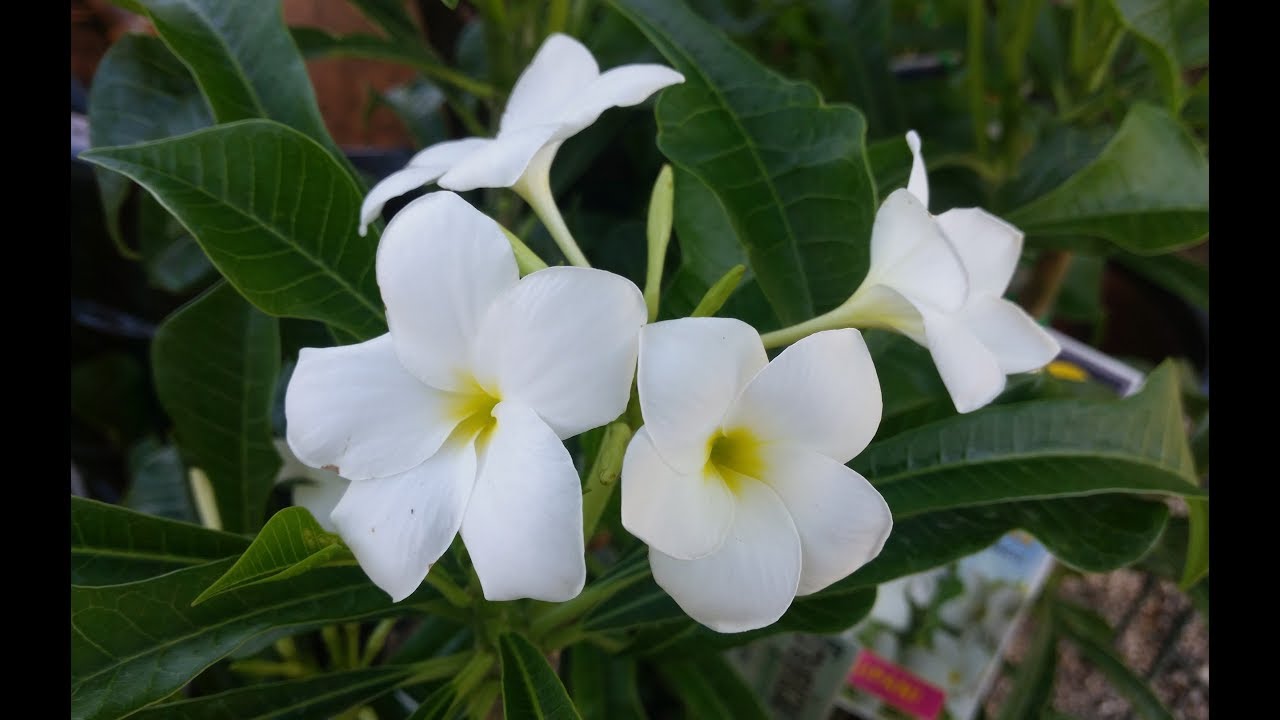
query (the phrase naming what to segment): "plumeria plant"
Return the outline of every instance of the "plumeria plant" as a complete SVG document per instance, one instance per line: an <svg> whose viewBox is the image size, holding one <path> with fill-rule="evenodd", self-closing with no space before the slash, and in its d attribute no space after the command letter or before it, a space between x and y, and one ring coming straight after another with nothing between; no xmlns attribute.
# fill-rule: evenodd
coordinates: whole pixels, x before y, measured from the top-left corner
<svg viewBox="0 0 1280 720"><path fill-rule="evenodd" d="M952 563L1018 528L1038 537L1064 564L1094 572L1133 564L1161 545L1172 512L1185 518L1173 566L1188 589L1207 582L1207 492L1192 449L1208 425L1171 362L1153 368L1140 392L1123 399L1093 394L1053 365L1061 344L1047 328L1059 296L1079 290L1070 264L1108 256L1195 294L1199 276L1171 253L1207 236L1207 162L1189 56L1178 54L1120 2L969 4L965 86L929 85L929 94L889 75L886 42L834 43L803 70L812 42L779 61L757 46L781 32L866 33L866 23L831 4L737 21L667 0L431 3L463 23L456 62L446 62L403 2L352 0L382 34L341 36L284 24L278 3L255 0L130 0L155 33L122 37L104 59L91 94L92 151L109 235L186 303L164 318L148 343L164 434L135 449L140 474L121 503L72 498L72 717L612 718L765 716L721 652L776 632L840 633L858 624L878 601L911 595L903 577ZM416 68L444 132L386 177L364 176L326 131L303 57L371 56ZM1177 32L1196 33L1195 3L1175 3ZM1030 52L1034 33L1065 34L1070 46ZM939 97L927 111L883 104L888 97ZM856 67L871 68L877 87L844 86ZM939 18L893 19L898 31L939 26ZM1100 31L1112 45L1102 56L1081 44ZM172 280L176 252L194 268ZM939 652L959 642L940 627ZM422 105L396 105L410 123Z"/></svg>

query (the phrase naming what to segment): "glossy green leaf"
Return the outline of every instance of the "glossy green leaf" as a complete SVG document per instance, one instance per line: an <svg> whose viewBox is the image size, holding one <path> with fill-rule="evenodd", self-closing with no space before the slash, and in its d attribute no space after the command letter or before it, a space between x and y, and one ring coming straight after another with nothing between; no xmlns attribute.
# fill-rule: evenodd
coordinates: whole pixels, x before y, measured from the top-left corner
<svg viewBox="0 0 1280 720"><path fill-rule="evenodd" d="M185 227L149 193L140 193L138 200L138 225L139 247L148 284L169 293L184 294L208 285L216 276L216 271L200 245ZM124 177L113 173L117 177Z"/></svg>
<svg viewBox="0 0 1280 720"><path fill-rule="evenodd" d="M157 395L173 421L178 443L190 465L203 469L212 486L222 528L235 532L251 532L261 526L266 503L281 462L273 443L270 413L280 354L278 321L259 312L223 282L171 315L157 331L151 350Z"/></svg>
<svg viewBox="0 0 1280 720"><path fill-rule="evenodd" d="M657 668L663 680L685 706L687 717L703 720L765 720L769 717L754 691L724 658L717 655L711 655L685 660L658 664Z"/></svg>
<svg viewBox="0 0 1280 720"><path fill-rule="evenodd" d="M501 660L502 694L505 720L521 720L538 719L561 720L576 719L580 716L554 669L549 665L546 656L521 635L508 633L501 636L498 641Z"/></svg>
<svg viewBox="0 0 1280 720"><path fill-rule="evenodd" d="M1052 692L1057 663L1057 632L1051 616L1046 611L1035 615L1036 624L1027 649L1012 678L1011 686L994 720L1020 720L1037 717L1052 702Z"/></svg>
<svg viewBox="0 0 1280 720"><path fill-rule="evenodd" d="M1112 257L1118 263L1179 296L1194 306L1207 309L1209 305L1209 271L1206 266L1175 253L1153 256L1145 256L1126 254L1118 254Z"/></svg>
<svg viewBox="0 0 1280 720"><path fill-rule="evenodd" d="M227 572L197 597L194 603L198 604L227 591L253 584L286 579L321 566L343 561L354 562L353 557L339 536L324 530L305 507L288 507L274 514L254 539L250 546Z"/></svg>
<svg viewBox="0 0 1280 720"><path fill-rule="evenodd" d="M71 685L72 717L78 719L119 718L173 693L213 663L254 638L281 628L303 629L406 611L413 607L413 599L395 605L355 567L324 568L278 583L263 584L232 591L193 607L194 597L229 570L235 559L229 558L137 582L96 588L71 586Z"/></svg>
<svg viewBox="0 0 1280 720"><path fill-rule="evenodd" d="M1007 214L1005 218L1031 235L1089 235L1101 237L1129 251L1141 254L1156 254L1197 243L1208 233L1208 161L1176 119L1157 107L1140 103L1133 105L1116 134L1094 161L1044 196Z"/></svg>
<svg viewBox="0 0 1280 720"><path fill-rule="evenodd" d="M95 72L89 96L90 142L92 147L128 145L190 132L211 125L212 117L205 101L189 72L158 38L135 34L125 34L112 44ZM127 177L98 168L95 172L98 184L108 232L127 256L139 256L125 245L121 234L119 213L128 195L130 184Z"/></svg>
<svg viewBox="0 0 1280 720"><path fill-rule="evenodd" d="M1109 0L1123 26L1137 38L1148 58L1148 62L1157 78L1160 87L1170 108L1178 107L1182 92L1182 79L1176 31L1174 0Z"/></svg>
<svg viewBox="0 0 1280 720"><path fill-rule="evenodd" d="M239 720L305 720L311 718L340 716L346 710L360 706L392 690L411 674L411 668L392 666L381 666L310 676L302 679L260 683L212 695L151 706L129 717L141 720L222 720L228 718Z"/></svg>
<svg viewBox="0 0 1280 720"><path fill-rule="evenodd" d="M249 545L248 540L240 536L208 529L192 524L156 517L113 505L73 496L71 500L70 529L71 545L71 584L86 587L127 583L237 555Z"/></svg>
<svg viewBox="0 0 1280 720"><path fill-rule="evenodd" d="M1183 591L1188 591L1208 575L1210 562L1209 553L1209 509L1207 500L1188 500L1188 539L1185 565L1178 585Z"/></svg>
<svg viewBox="0 0 1280 720"><path fill-rule="evenodd" d="M321 146L294 130L271 121L251 120L219 126L177 138L134 146L93 150L80 155L84 159L128 175L146 188L190 230L222 274L247 298L266 313L324 321L364 340L385 332L385 322L373 268L377 237L358 237L355 229L363 192Z"/></svg>
<svg viewBox="0 0 1280 720"><path fill-rule="evenodd" d="M1149 720L1173 720L1173 715L1163 706L1150 687L1133 669L1129 668L1111 645L1111 632L1105 621L1090 611L1063 603L1054 608L1054 612L1065 635L1073 641L1089 663L1099 670L1117 691L1128 700L1138 715Z"/></svg>
<svg viewBox="0 0 1280 720"><path fill-rule="evenodd" d="M983 550L1010 531L1022 529L1037 537L1058 560L1085 571L1104 572L1133 563L1147 553L1157 541L1168 518L1168 508L1165 504L1117 494L1000 504L925 514L897 521L883 549L875 559L846 578L809 597L815 599L848 596L896 578L928 570Z"/></svg>
<svg viewBox="0 0 1280 720"><path fill-rule="evenodd" d="M638 27L686 80L665 90L657 101L658 145L673 164L698 178L721 203L737 241L745 250L753 274L782 323L794 323L830 309L848 298L867 271L869 234L877 200L865 155L865 121L852 106L827 106L812 86L791 81L764 67L681 2L649 0L614 0L613 5ZM681 235L683 251L698 239Z"/></svg>
<svg viewBox="0 0 1280 720"><path fill-rule="evenodd" d="M660 318L665 319L688 316L714 284L733 268L748 262L745 250L737 241L735 232L722 204L701 180L687 171L675 168L674 225L681 261L662 297ZM779 322L753 273L748 271L718 314L743 320L762 330L779 327Z"/></svg>
<svg viewBox="0 0 1280 720"><path fill-rule="evenodd" d="M304 62L285 26L280 3L257 0L138 0L162 39L191 72L209 104L218 124L253 118L269 118L295 129L319 143L340 161L344 157L331 138L324 124Z"/></svg>
<svg viewBox="0 0 1280 720"><path fill-rule="evenodd" d="M568 656L570 694L579 712L586 718L605 718L621 720L645 720L646 715L637 690L636 665L634 660L609 654L587 643L581 643L569 649Z"/></svg>
<svg viewBox="0 0 1280 720"><path fill-rule="evenodd" d="M122 504L134 510L150 515L191 523L199 522L190 495L186 471L176 447L169 445L161 445L152 438L145 438L130 451L128 461L130 476L130 484Z"/></svg>
<svg viewBox="0 0 1280 720"><path fill-rule="evenodd" d="M1015 500L1087 495L1108 492L1155 493L1194 496L1204 494L1195 484L1194 469L1186 440L1176 377L1167 363L1152 373L1139 393L1119 400L1049 400L988 407L980 411L932 423L872 444L850 464L876 486L893 510L896 521L926 512Z"/></svg>

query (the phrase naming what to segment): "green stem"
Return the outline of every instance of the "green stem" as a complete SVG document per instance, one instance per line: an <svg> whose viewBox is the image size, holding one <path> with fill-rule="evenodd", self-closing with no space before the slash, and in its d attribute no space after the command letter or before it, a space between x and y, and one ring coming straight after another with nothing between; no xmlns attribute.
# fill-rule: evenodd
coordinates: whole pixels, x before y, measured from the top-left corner
<svg viewBox="0 0 1280 720"><path fill-rule="evenodd" d="M413 664L413 673L402 682L400 686L411 686L455 675L459 682L466 673L477 673L476 667L479 667L480 678L492 665L492 657L485 654L466 651L442 657L435 657ZM459 685L459 695L463 691Z"/></svg>
<svg viewBox="0 0 1280 720"><path fill-rule="evenodd" d="M468 607L471 603L471 597L462 589L446 574L439 570L435 572L428 572L425 579L428 584L435 589L452 605L459 608Z"/></svg>
<svg viewBox="0 0 1280 720"><path fill-rule="evenodd" d="M321 630L322 639L329 657L329 667L332 669L341 669L343 664L344 655L342 648L341 639L339 635L337 626L331 625L326 625Z"/></svg>
<svg viewBox="0 0 1280 720"><path fill-rule="evenodd" d="M487 652L477 652L473 653L462 653L463 657L469 655L470 659L456 672L452 681L458 698L466 697L478 686L483 682L496 662L496 656Z"/></svg>
<svg viewBox="0 0 1280 720"><path fill-rule="evenodd" d="M715 315L736 290L746 271L746 265L737 264L711 286L691 313L689 317L710 317Z"/></svg>
<svg viewBox="0 0 1280 720"><path fill-rule="evenodd" d="M490 680L479 687L475 692L465 711L466 716L472 720L485 720L489 717L495 703L501 691L501 683L497 680Z"/></svg>
<svg viewBox="0 0 1280 720"><path fill-rule="evenodd" d="M371 634L365 646L359 662L359 667L369 667L373 661L385 646L385 642L396 622L395 618L387 618L377 624Z"/></svg>
<svg viewBox="0 0 1280 720"><path fill-rule="evenodd" d="M622 461L633 432L625 422L615 421L606 427L595 458L588 473L584 489L583 502L583 516L584 540L591 540L603 511L609 500L620 476Z"/></svg>
<svg viewBox="0 0 1280 720"><path fill-rule="evenodd" d="M360 624L357 622L343 624L345 640L346 652L346 666L353 669L360 667Z"/></svg>
<svg viewBox="0 0 1280 720"><path fill-rule="evenodd" d="M850 327L842 306L825 314L789 327L762 334L761 338L766 348L775 348L793 343L816 332L846 327Z"/></svg>
<svg viewBox="0 0 1280 720"><path fill-rule="evenodd" d="M548 265L517 236L505 227L500 226L512 247L521 277L548 267Z"/></svg>

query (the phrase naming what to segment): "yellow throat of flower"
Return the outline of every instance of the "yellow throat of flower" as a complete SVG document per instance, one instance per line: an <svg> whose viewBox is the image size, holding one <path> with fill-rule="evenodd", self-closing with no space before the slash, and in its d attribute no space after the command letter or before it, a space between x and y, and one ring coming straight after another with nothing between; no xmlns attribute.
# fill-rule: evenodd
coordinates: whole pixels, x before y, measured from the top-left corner
<svg viewBox="0 0 1280 720"><path fill-rule="evenodd" d="M761 478L764 468L764 464L760 440L748 430L743 428L720 430L708 440L707 462L704 470L709 475L718 475L735 494L744 480Z"/></svg>
<svg viewBox="0 0 1280 720"><path fill-rule="evenodd" d="M501 400L500 396L484 389L477 383L472 381L473 388L453 394L446 409L449 418L457 424L446 442L463 443L474 440L478 448L487 443L498 423L493 411Z"/></svg>

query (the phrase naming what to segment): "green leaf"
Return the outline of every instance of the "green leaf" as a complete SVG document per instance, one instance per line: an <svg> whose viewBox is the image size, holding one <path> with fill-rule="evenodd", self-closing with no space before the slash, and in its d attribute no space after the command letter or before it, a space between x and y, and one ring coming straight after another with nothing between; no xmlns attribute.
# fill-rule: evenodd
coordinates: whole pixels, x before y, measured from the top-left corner
<svg viewBox="0 0 1280 720"><path fill-rule="evenodd" d="M353 5L371 22L383 30L391 37L401 43L411 46L422 46L425 41L421 30L411 14L406 10L406 3L402 0L349 0Z"/></svg>
<svg viewBox="0 0 1280 720"><path fill-rule="evenodd" d="M1057 659L1057 632L1051 616L1046 612L1039 612L1035 618L1036 625L1027 650L1012 679L1012 684L995 720L1020 720L1037 717L1051 702Z"/></svg>
<svg viewBox="0 0 1280 720"><path fill-rule="evenodd" d="M162 39L191 72L208 102L218 124L253 118L270 118L301 132L320 144L336 159L344 158L325 128L304 62L285 26L280 2L265 4L260 0L139 0Z"/></svg>
<svg viewBox="0 0 1280 720"><path fill-rule="evenodd" d="M291 27L290 31L294 40L304 56L309 58L334 56L363 58L392 62L412 67L427 77L480 97L488 97L496 94L492 87L451 68L431 52L420 40L411 45L364 34L334 35L322 29L310 27Z"/></svg>
<svg viewBox="0 0 1280 720"><path fill-rule="evenodd" d="M645 720L647 716L639 697L636 682L636 664L633 660L612 655L586 643L579 643L568 650L570 693L579 712L585 718L605 718L621 720Z"/></svg>
<svg viewBox="0 0 1280 720"><path fill-rule="evenodd" d="M222 528L235 532L251 532L259 527L281 461L272 442L270 414L280 355L278 321L257 311L226 284L222 282L170 316L158 329L151 348L156 390L162 404L173 420L179 445L189 463L202 469L212 485Z"/></svg>
<svg viewBox="0 0 1280 720"><path fill-rule="evenodd" d="M161 445L152 438L145 438L130 451L128 461L130 476L130 484L122 504L134 510L150 515L192 523L198 521L190 496L186 471L176 448L171 445Z"/></svg>
<svg viewBox="0 0 1280 720"><path fill-rule="evenodd" d="M1188 539L1185 564L1178 586L1184 591L1189 591L1209 573L1209 512L1207 500L1188 500Z"/></svg>
<svg viewBox="0 0 1280 720"><path fill-rule="evenodd" d="M1102 237L1128 251L1145 255L1156 254L1198 243L1208 233L1208 162L1179 122L1160 108L1140 103L1133 105L1116 134L1095 160L1049 193L1007 214L1005 218L1031 235L1089 235Z"/></svg>
<svg viewBox="0 0 1280 720"><path fill-rule="evenodd" d="M1184 431L1177 380L1169 363L1152 372L1140 393L1120 400L1049 400L996 406L923 426L872 444L850 464L874 484L899 520L926 512L1014 500L1086 495L1108 492L1133 492L1197 496L1204 494L1195 484L1194 470Z"/></svg>
<svg viewBox="0 0 1280 720"><path fill-rule="evenodd" d="M360 706L392 690L410 675L411 668L392 666L382 666L322 674L295 680L260 683L208 696L151 706L129 717L139 720L220 720L226 718L241 720L291 719L298 720L322 717L336 717L348 709Z"/></svg>
<svg viewBox="0 0 1280 720"><path fill-rule="evenodd" d="M250 546L227 572L197 597L192 604L199 604L221 593L254 584L283 580L316 568L342 561L354 561L353 557L339 536L325 531L306 508L288 507L275 514L256 536Z"/></svg>
<svg viewBox="0 0 1280 720"><path fill-rule="evenodd" d="M139 246L148 283L152 286L173 294L183 294L207 285L216 274L212 264L191 233L150 194L142 193L138 199L138 226ZM125 178L113 173L115 177Z"/></svg>
<svg viewBox="0 0 1280 720"><path fill-rule="evenodd" d="M373 586L358 567L324 568L282 582L252 586L226 593L197 606L190 605L200 591L225 574L235 561L230 558L131 583L96 588L71 586L71 675L72 717L78 719L118 718L168 696L208 667L247 642L276 629L291 628L299 632L312 627L407 611L413 607L413 601L392 605L385 593Z"/></svg>
<svg viewBox="0 0 1280 720"><path fill-rule="evenodd" d="M738 243L731 223L721 202L702 181L687 171L675 168L675 188L674 223L681 260L680 266L663 294L660 317L666 319L688 316L696 307L709 289L733 268L748 263L746 252ZM754 276L749 270L721 310L720 315L741 319L758 328L775 328L781 326Z"/></svg>
<svg viewBox="0 0 1280 720"><path fill-rule="evenodd" d="M158 38L135 34L125 34L112 44L95 72L89 95L90 143L92 147L134 144L180 134L206 127L212 123L210 111L191 75ZM130 184L126 177L97 168L96 175L109 234L125 256L137 258L138 254L124 243L118 216L128 195Z"/></svg>
<svg viewBox="0 0 1280 720"><path fill-rule="evenodd" d="M1157 79L1169 107L1175 110L1180 104L1182 82L1175 22L1175 2L1171 0L1110 0L1111 5L1122 25L1137 38Z"/></svg>
<svg viewBox="0 0 1280 720"><path fill-rule="evenodd" d="M1133 671L1111 647L1111 632L1104 619L1089 611L1062 603L1053 608L1065 636L1073 641L1087 660L1099 670L1119 693L1127 699L1139 716L1152 720L1173 720L1173 716L1161 703L1147 683Z"/></svg>
<svg viewBox="0 0 1280 720"><path fill-rule="evenodd" d="M721 203L738 244L746 251L749 266L781 322L791 324L830 309L847 299L865 274L869 257L868 243L877 197L865 155L865 121L852 106L827 106L812 86L791 81L764 67L682 3L651 0L614 0L612 4L639 28L686 80L665 90L656 105L660 149L678 167L698 178ZM681 234L681 248L685 251L699 239ZM729 270L724 266L710 281Z"/></svg>
<svg viewBox="0 0 1280 720"><path fill-rule="evenodd" d="M321 146L294 130L271 121L251 120L219 126L176 138L127 147L98 149L81 154L82 159L126 174L145 187L190 230L219 271L249 300L269 314L322 320L364 340L385 332L385 322L373 268L377 237L358 237L355 232L362 191Z"/></svg>
<svg viewBox="0 0 1280 720"><path fill-rule="evenodd" d="M131 582L233 556L243 551L249 544L245 538L187 523L156 517L120 507L73 496L71 500L71 584L81 586L100 586Z"/></svg>
<svg viewBox="0 0 1280 720"><path fill-rule="evenodd" d="M1176 253L1168 253L1155 256L1145 256L1126 254L1118 254L1113 257L1118 263L1179 296L1194 306L1207 309L1209 305L1209 271L1207 267Z"/></svg>
<svg viewBox="0 0 1280 720"><path fill-rule="evenodd" d="M768 716L754 691L728 663L724 658L717 655L709 655L687 660L662 663L656 665L659 673L666 684L684 704L688 717L700 720L767 720Z"/></svg>
<svg viewBox="0 0 1280 720"><path fill-rule="evenodd" d="M554 720L575 719L580 717L555 671L551 667L542 653L521 635L507 633L499 638L501 665L503 707L505 720L548 719Z"/></svg>

